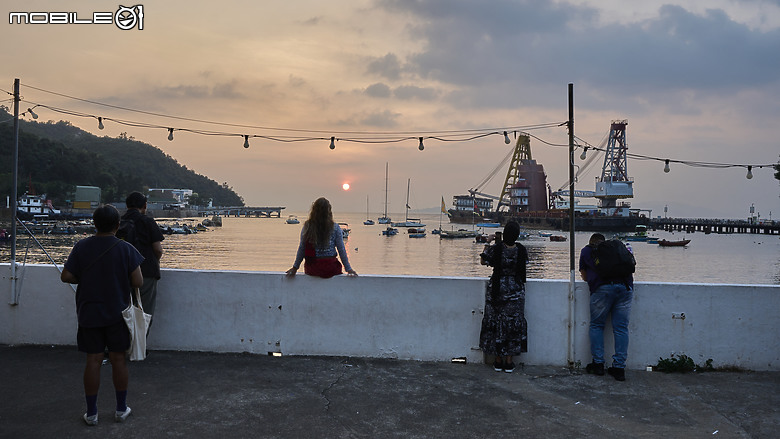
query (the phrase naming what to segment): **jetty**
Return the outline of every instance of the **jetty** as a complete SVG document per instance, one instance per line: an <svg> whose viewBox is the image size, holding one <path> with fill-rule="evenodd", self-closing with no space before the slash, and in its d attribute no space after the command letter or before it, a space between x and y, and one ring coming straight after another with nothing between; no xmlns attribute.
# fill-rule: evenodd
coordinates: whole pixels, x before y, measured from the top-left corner
<svg viewBox="0 0 780 439"><path fill-rule="evenodd" d="M233 207L227 207L207 208L199 211L199 216L209 217L216 215L227 217L246 217L269 218L281 218L281 211L286 208L282 206L272 207L258 207L237 206Z"/></svg>
<svg viewBox="0 0 780 439"><path fill-rule="evenodd" d="M688 233L701 232L707 234L711 233L724 234L738 233L745 234L757 234L780 235L780 221L773 221L753 222L745 220L703 219L675 218L657 218L649 220L648 226L653 230L680 231Z"/></svg>

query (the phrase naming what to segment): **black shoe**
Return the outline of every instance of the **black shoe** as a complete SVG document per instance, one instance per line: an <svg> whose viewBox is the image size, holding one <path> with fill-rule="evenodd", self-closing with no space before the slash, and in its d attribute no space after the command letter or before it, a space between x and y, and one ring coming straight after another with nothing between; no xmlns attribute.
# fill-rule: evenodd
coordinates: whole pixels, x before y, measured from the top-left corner
<svg viewBox="0 0 780 439"><path fill-rule="evenodd" d="M495 361L493 366L495 371L500 372L502 371L504 367L502 362L500 362L497 360Z"/></svg>
<svg viewBox="0 0 780 439"><path fill-rule="evenodd" d="M504 366L504 372L508 373L512 373L513 372L515 368L515 365L512 361Z"/></svg>
<svg viewBox="0 0 780 439"><path fill-rule="evenodd" d="M618 381L625 381L625 370L622 368L610 367L607 369L607 373L612 376Z"/></svg>
<svg viewBox="0 0 780 439"><path fill-rule="evenodd" d="M593 374L599 376L603 376L605 372L604 371L604 364L602 363L590 363L586 365L586 372L589 374Z"/></svg>

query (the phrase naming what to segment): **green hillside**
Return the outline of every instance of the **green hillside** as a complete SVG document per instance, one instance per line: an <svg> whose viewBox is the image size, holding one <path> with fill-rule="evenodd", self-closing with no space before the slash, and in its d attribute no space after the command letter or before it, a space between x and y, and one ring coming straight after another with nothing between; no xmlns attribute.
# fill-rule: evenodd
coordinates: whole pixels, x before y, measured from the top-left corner
<svg viewBox="0 0 780 439"><path fill-rule="evenodd" d="M103 203L123 201L127 194L135 190L145 190L151 187L166 188L192 189L197 195L190 200L196 204L207 204L210 198L216 206L243 206L243 199L226 184L220 184L183 166L158 148L123 135L118 138L99 137L75 127L66 121L38 123L20 120L19 150L18 193L23 194L31 183L36 193L46 193L56 206L62 206L66 200L71 200L76 185L95 186L102 188ZM0 123L0 155L3 159L0 165L0 195L3 199L11 193L12 187L13 122ZM0 120L7 120L13 117L2 107Z"/></svg>

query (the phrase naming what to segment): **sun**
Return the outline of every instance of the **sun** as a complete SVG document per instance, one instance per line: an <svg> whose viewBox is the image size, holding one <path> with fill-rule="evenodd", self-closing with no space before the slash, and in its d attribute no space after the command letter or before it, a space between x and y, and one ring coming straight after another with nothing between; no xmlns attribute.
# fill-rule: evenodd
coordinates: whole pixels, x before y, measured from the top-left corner
<svg viewBox="0 0 780 439"><path fill-rule="evenodd" d="M348 191L350 189L350 185L349 183L345 183L342 185L342 189L345 191Z"/></svg>

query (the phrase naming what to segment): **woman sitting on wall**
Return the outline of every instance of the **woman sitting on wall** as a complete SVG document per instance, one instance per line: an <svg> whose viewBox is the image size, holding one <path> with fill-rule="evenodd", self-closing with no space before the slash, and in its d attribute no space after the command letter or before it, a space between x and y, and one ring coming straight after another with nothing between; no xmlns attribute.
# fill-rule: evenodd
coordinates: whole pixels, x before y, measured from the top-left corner
<svg viewBox="0 0 780 439"><path fill-rule="evenodd" d="M320 197L312 204L310 213L302 228L299 245L293 267L286 271L287 276L294 276L299 268L301 263L305 258L304 269L305 274L325 278L329 278L335 275L342 274L342 264L349 276L358 276L350 265L343 239L342 230L334 221L330 202L326 198ZM337 251L342 263L336 258Z"/></svg>

